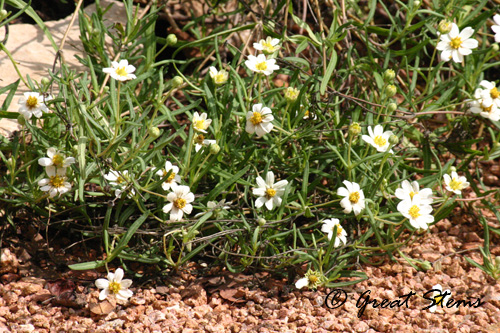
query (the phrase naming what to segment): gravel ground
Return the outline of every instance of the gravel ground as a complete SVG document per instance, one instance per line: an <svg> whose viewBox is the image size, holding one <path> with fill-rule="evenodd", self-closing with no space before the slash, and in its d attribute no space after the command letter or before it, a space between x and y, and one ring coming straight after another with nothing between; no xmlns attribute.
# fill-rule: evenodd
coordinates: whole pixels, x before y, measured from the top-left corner
<svg viewBox="0 0 500 333"><path fill-rule="evenodd" d="M0 332L302 332L413 332L417 330L424 332L500 332L500 285L480 270L469 265L463 257L464 254L482 263L477 247L483 242L478 235L483 233L476 222L458 214L452 221L444 220L432 227L426 235L403 251L412 258L428 260L433 263L433 268L425 272L417 272L402 259L387 260L380 266L360 266L370 279L343 289L347 295L345 303L331 310L323 302L324 296L331 290L300 291L262 273L254 276L230 274L222 270L218 276L199 276L183 273L173 276L170 281L142 287L132 284L134 295L129 302L117 304L114 299L98 302L98 292L92 281L104 274L93 272L78 273L66 272L60 275L60 279L50 281L29 275L31 270L23 269L22 254L18 260L14 250L3 249L2 256L0 295ZM451 290L453 299L470 301L473 306L442 308L433 313L423 309L431 302L421 297L437 283ZM384 298L390 301L400 300L399 306L380 308L370 303L361 311L369 289L371 298L380 303ZM491 249L493 254L500 255L500 245ZM399 298L413 291L415 295L404 298ZM476 308L478 297L484 303Z"/></svg>

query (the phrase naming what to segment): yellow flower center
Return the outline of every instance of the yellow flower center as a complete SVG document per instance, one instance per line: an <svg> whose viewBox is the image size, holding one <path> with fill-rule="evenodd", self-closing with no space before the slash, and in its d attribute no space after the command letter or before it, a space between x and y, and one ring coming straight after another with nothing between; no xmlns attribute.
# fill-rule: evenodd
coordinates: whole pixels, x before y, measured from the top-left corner
<svg viewBox="0 0 500 333"><path fill-rule="evenodd" d="M385 144L386 146L387 140L385 139L381 136L376 136L374 139L375 144L381 147L383 147Z"/></svg>
<svg viewBox="0 0 500 333"><path fill-rule="evenodd" d="M449 185L452 190L460 190L462 187L462 182L461 182L455 178L454 178L450 181Z"/></svg>
<svg viewBox="0 0 500 333"><path fill-rule="evenodd" d="M353 204L359 203L358 202L360 198L360 196L359 192L352 192L349 196L349 201Z"/></svg>
<svg viewBox="0 0 500 333"><path fill-rule="evenodd" d="M117 294L121 289L121 284L117 282L110 282L109 285L109 289L113 294Z"/></svg>
<svg viewBox="0 0 500 333"><path fill-rule="evenodd" d="M115 72L117 74L120 76L127 76L128 74L125 68L126 67L120 67L116 69Z"/></svg>
<svg viewBox="0 0 500 333"><path fill-rule="evenodd" d="M275 47L269 42L263 42L262 45L265 51L268 51L266 52L271 53L275 51Z"/></svg>
<svg viewBox="0 0 500 333"><path fill-rule="evenodd" d="M492 99L495 99L499 97L500 96L500 92L498 91L496 87L495 87L490 90L490 95Z"/></svg>
<svg viewBox="0 0 500 333"><path fill-rule="evenodd" d="M199 134L201 135L196 136L194 140L195 140L195 142L201 145L202 145L205 139L203 135Z"/></svg>
<svg viewBox="0 0 500 333"><path fill-rule="evenodd" d="M182 198L177 198L179 199L174 200L174 206L178 208L179 209L181 209L185 207L186 205L186 200Z"/></svg>
<svg viewBox="0 0 500 333"><path fill-rule="evenodd" d="M413 205L409 210L409 215L414 219L418 218L418 217L422 215L419 213L420 209L417 205Z"/></svg>
<svg viewBox="0 0 500 333"><path fill-rule="evenodd" d="M58 188L63 187L64 181L64 177L62 177L55 175L57 176L51 176L50 179L50 184L53 186L51 187Z"/></svg>
<svg viewBox="0 0 500 333"><path fill-rule="evenodd" d="M442 295L437 295L439 296L435 296L434 299L437 307L437 305L439 305L443 306L444 304L443 305L444 296Z"/></svg>
<svg viewBox="0 0 500 333"><path fill-rule="evenodd" d="M267 190L266 188L266 197L269 199L275 196L276 194L276 190L272 188L268 188Z"/></svg>
<svg viewBox="0 0 500 333"><path fill-rule="evenodd" d="M285 93L285 98L288 100L292 101L296 100L299 94L299 90L294 88L287 88L286 92Z"/></svg>
<svg viewBox="0 0 500 333"><path fill-rule="evenodd" d="M194 125L195 129L199 130L203 130L206 129L205 122L205 120L198 120L196 121L195 121Z"/></svg>
<svg viewBox="0 0 500 333"><path fill-rule="evenodd" d="M304 116L305 118L309 118L310 113L309 110L306 110Z"/></svg>
<svg viewBox="0 0 500 333"><path fill-rule="evenodd" d="M308 279L311 284L316 284L314 283L318 282L318 277L316 275L310 274L312 275L309 275Z"/></svg>
<svg viewBox="0 0 500 333"><path fill-rule="evenodd" d="M224 72L219 72L216 76L215 74L214 80L216 84L222 84L226 82L226 76Z"/></svg>
<svg viewBox="0 0 500 333"><path fill-rule="evenodd" d="M61 166L63 163L64 159L62 155L58 154L54 155L52 159L52 163L56 166Z"/></svg>
<svg viewBox="0 0 500 333"><path fill-rule="evenodd" d="M34 96L30 96L27 98L26 105L27 107L31 109L36 108L38 104L38 98Z"/></svg>
<svg viewBox="0 0 500 333"><path fill-rule="evenodd" d="M169 183L175 178L176 174L173 172L171 172L169 176L165 181L165 182ZM164 170L163 173L163 177L167 176L167 175L170 170Z"/></svg>
<svg viewBox="0 0 500 333"><path fill-rule="evenodd" d="M257 125L261 123L262 123L262 114L258 112L253 112L253 116L250 119L253 125Z"/></svg>
<svg viewBox="0 0 500 333"><path fill-rule="evenodd" d="M451 39L450 44L451 48L455 49L459 49L462 43L462 41L460 37L456 37Z"/></svg>
<svg viewBox="0 0 500 333"><path fill-rule="evenodd" d="M116 182L118 184L124 183L125 181L125 179L123 177L119 176L118 175Z"/></svg>
<svg viewBox="0 0 500 333"><path fill-rule="evenodd" d="M492 105L488 107L486 107L482 106L483 111L489 113L491 113L493 105Z"/></svg>
<svg viewBox="0 0 500 333"><path fill-rule="evenodd" d="M265 61L261 62L256 64L256 69L260 71L264 71L267 70L267 62Z"/></svg>
<svg viewBox="0 0 500 333"><path fill-rule="evenodd" d="M340 225L337 225L337 237L340 237L342 233L343 229Z"/></svg>
<svg viewBox="0 0 500 333"><path fill-rule="evenodd" d="M411 199L413 199L414 195L417 194L418 194L418 192L414 192L412 190L409 194Z"/></svg>

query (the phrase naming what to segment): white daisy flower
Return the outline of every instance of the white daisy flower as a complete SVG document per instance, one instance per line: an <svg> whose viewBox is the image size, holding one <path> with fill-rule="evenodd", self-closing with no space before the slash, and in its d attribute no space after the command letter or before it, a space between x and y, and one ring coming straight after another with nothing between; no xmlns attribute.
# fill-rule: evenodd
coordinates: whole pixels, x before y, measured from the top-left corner
<svg viewBox="0 0 500 333"><path fill-rule="evenodd" d="M303 287L307 287L311 289L315 289L319 286L326 282L326 278L319 272L309 269L305 275L304 278L299 279L295 284L296 288L298 289L302 289Z"/></svg>
<svg viewBox="0 0 500 333"><path fill-rule="evenodd" d="M275 64L277 59L267 59L264 54L259 54L257 57L252 55L248 55L248 60L245 61L245 65L254 72L261 73L265 74L267 76L273 73L274 70L278 70L279 66Z"/></svg>
<svg viewBox="0 0 500 333"><path fill-rule="evenodd" d="M128 289L132 284L132 280L128 279L123 279L124 275L123 269L119 268L113 273L109 272L106 279L101 278L97 279L95 283L96 287L102 290L99 295L99 300L104 300L111 294L115 295L116 298L123 301L127 301L134 293Z"/></svg>
<svg viewBox="0 0 500 333"><path fill-rule="evenodd" d="M447 303L451 296L451 291L448 289L443 292L442 288L440 284L438 284L434 286L433 285L432 289L436 289L439 291L435 291L434 290L432 298L434 300L430 303L434 305L429 308L430 313L431 312L435 312L437 308L437 306L441 306L443 308Z"/></svg>
<svg viewBox="0 0 500 333"><path fill-rule="evenodd" d="M222 69L219 72L215 67L211 66L209 69L209 73L213 81L216 85L222 85L227 82L228 78L228 72Z"/></svg>
<svg viewBox="0 0 500 333"><path fill-rule="evenodd" d="M269 36L265 39L266 40L262 39L257 43L253 43L253 47L257 50L262 51L267 54L271 54L278 50L280 47L279 42L280 44L280 40Z"/></svg>
<svg viewBox="0 0 500 333"><path fill-rule="evenodd" d="M182 220L184 213L188 215L192 212L193 206L190 204L194 201L195 197L188 186L178 185L180 186L172 186L171 188L173 192L170 192L167 196L167 200L171 202L163 207L163 213L170 213L170 221L178 221Z"/></svg>
<svg viewBox="0 0 500 333"><path fill-rule="evenodd" d="M491 120L496 121L500 120L500 110L494 102L490 99L481 99L479 100L475 100L469 103L469 111L475 114L479 114L483 117Z"/></svg>
<svg viewBox="0 0 500 333"><path fill-rule="evenodd" d="M245 129L247 133L251 134L256 133L257 137L259 138L268 133L274 128L272 122L274 119L271 109L267 107L263 107L261 103L253 105L252 110L247 112L246 119L246 125Z"/></svg>
<svg viewBox="0 0 500 333"><path fill-rule="evenodd" d="M347 214L353 211L356 216L360 214L360 213L365 207L365 199L364 194L362 189L361 191L359 184L345 180L343 183L346 187L340 187L337 191L338 196L345 196L340 202L340 206L344 208L343 212Z"/></svg>
<svg viewBox="0 0 500 333"><path fill-rule="evenodd" d="M48 113L48 109L44 102L48 101L52 99L50 95L45 97L36 92L25 92L23 97L20 97L18 103L20 106L19 113L23 115L26 120L29 120L33 115L37 118L41 118L43 113L44 112Z"/></svg>
<svg viewBox="0 0 500 333"><path fill-rule="evenodd" d="M132 65L129 65L127 60L123 59L119 63L115 61L112 61L112 67L106 68L103 69L103 72L108 74L113 78L116 80L120 81L124 81L134 79L137 77L132 73L137 69Z"/></svg>
<svg viewBox="0 0 500 333"><path fill-rule="evenodd" d="M417 229L428 229L428 224L434 222L434 216L431 215L432 209L432 205L425 203L429 201L423 200L422 199L420 194L415 194L412 199L406 199L402 201L398 204L397 209L403 216L407 218L412 226Z"/></svg>
<svg viewBox="0 0 500 333"><path fill-rule="evenodd" d="M333 234L335 227L337 227L337 233L335 239L334 247L338 247L342 241L344 245L348 242L346 238L347 234L345 230L341 227L340 222L338 219L334 218L332 219L327 219L323 221L323 225L322 226L321 231L327 233L328 240L332 240Z"/></svg>
<svg viewBox="0 0 500 333"><path fill-rule="evenodd" d="M469 38L473 35L474 31L471 27L464 28L460 33L458 26L453 22L451 30L448 34L441 35L440 40L436 47L437 50L441 51L441 61L448 61L452 58L455 63L460 63L463 61L463 57L472 53L471 50L478 47L478 41L472 38Z"/></svg>
<svg viewBox="0 0 500 333"><path fill-rule="evenodd" d="M49 178L45 178L39 181L38 184L40 187L41 191L48 192L51 198L56 196L57 194L61 195L71 190L71 184L66 181L66 168L57 168L52 165L46 167L46 172Z"/></svg>
<svg viewBox="0 0 500 333"><path fill-rule="evenodd" d="M274 207L278 207L281 205L282 201L281 197L284 193L288 182L287 180L282 180L274 184L275 179L273 171L268 171L266 175L266 182L262 177L258 176L256 179L257 185L258 187L253 189L253 194L260 197L255 202L256 208L261 208L264 204L268 210L272 210Z"/></svg>
<svg viewBox="0 0 500 333"><path fill-rule="evenodd" d="M304 113L303 118L305 120L310 119L310 118L314 120L318 119L317 118L316 114L315 114L311 116L311 112L308 110L307 109ZM301 104L301 108L304 108L303 104L302 106ZM299 113L298 111L297 116Z"/></svg>
<svg viewBox="0 0 500 333"><path fill-rule="evenodd" d="M195 147L195 151L197 152L203 147L208 147L212 144L216 144L216 140L213 140L205 139L204 135L200 134L194 137Z"/></svg>
<svg viewBox="0 0 500 333"><path fill-rule="evenodd" d="M194 112L192 122L194 130L200 132L207 133L206 129L209 127L212 121L211 119L207 119L207 113L198 114L198 112Z"/></svg>
<svg viewBox="0 0 500 333"><path fill-rule="evenodd" d="M115 195L118 199L121 195L127 187L129 182L127 180L129 176L127 169L119 173L116 171L112 170L111 169L109 173L104 175L104 178L109 181L110 185L117 187L115 190ZM130 188L130 192L128 195L129 198L136 194L134 188Z"/></svg>
<svg viewBox="0 0 500 333"><path fill-rule="evenodd" d="M462 190L468 187L471 183L467 182L466 177L462 176L458 176L457 172L453 171L451 174L451 178L448 174L443 175L444 181L446 185L446 189L455 193L460 195Z"/></svg>
<svg viewBox="0 0 500 333"><path fill-rule="evenodd" d="M398 199L403 200L411 200L416 194L420 194L421 202L425 204L432 204L433 201L432 196L432 190L429 188L425 188L421 190L419 185L417 181L409 182L408 180L404 180L401 184L401 188L396 189L395 194Z"/></svg>
<svg viewBox="0 0 500 333"><path fill-rule="evenodd" d="M58 153L58 151L54 148L49 148L47 151L47 156L49 157L44 157L39 159L38 162L40 165L45 167L50 166L54 166L58 168L65 168L69 166L74 163L75 163L75 158L71 157L65 157L65 155Z"/></svg>
<svg viewBox="0 0 500 333"><path fill-rule="evenodd" d="M168 161L166 161L165 164L165 168L156 172L156 176L157 175L163 178L167 176L169 172L170 171L171 171L170 175L168 177L162 184L162 188L166 191L170 190L173 186L177 186L181 181L181 179L179 175L178 176L179 170L179 168Z"/></svg>
<svg viewBox="0 0 500 333"><path fill-rule="evenodd" d="M475 98L478 100L483 100L484 104L489 105L493 103L498 107L500 107L500 92L497 88L495 82L491 81L483 80L478 84L484 88L479 88L475 90Z"/></svg>
<svg viewBox="0 0 500 333"><path fill-rule="evenodd" d="M493 16L493 21L494 19L495 24L491 26L491 28L495 34L495 42L500 43L500 15L497 14Z"/></svg>
<svg viewBox="0 0 500 333"><path fill-rule="evenodd" d="M390 153L393 153L392 149L390 149L390 144L389 139L392 134L393 136L393 131L388 131L384 132L382 125L376 125L373 130L370 125L368 128L369 136L365 135L362 135L362 140L368 143L378 150L378 152L385 152L389 150Z"/></svg>

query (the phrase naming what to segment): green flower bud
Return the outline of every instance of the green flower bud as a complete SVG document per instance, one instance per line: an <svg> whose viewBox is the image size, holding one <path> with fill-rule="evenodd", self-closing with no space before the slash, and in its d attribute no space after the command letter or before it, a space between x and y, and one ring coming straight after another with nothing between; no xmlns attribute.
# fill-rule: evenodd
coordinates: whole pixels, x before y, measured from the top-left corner
<svg viewBox="0 0 500 333"><path fill-rule="evenodd" d="M394 145L398 143L399 142L399 138L395 135L391 135L389 138L389 143L392 145Z"/></svg>
<svg viewBox="0 0 500 333"><path fill-rule="evenodd" d="M175 76L172 80L172 86L173 88L177 88L182 85L184 81L183 82L183 78L179 76Z"/></svg>
<svg viewBox="0 0 500 333"><path fill-rule="evenodd" d="M149 127L148 130L149 135L153 138L156 139L161 135L161 132L159 128L154 126L153 127Z"/></svg>
<svg viewBox="0 0 500 333"><path fill-rule="evenodd" d="M497 268L500 269L500 256L496 256L495 259L495 263Z"/></svg>
<svg viewBox="0 0 500 333"><path fill-rule="evenodd" d="M492 49L494 52L498 52L500 48L500 47L499 45L495 43L495 44L492 45Z"/></svg>
<svg viewBox="0 0 500 333"><path fill-rule="evenodd" d="M355 122L353 122L349 127L349 134L355 137L361 133L361 127L359 123Z"/></svg>
<svg viewBox="0 0 500 333"><path fill-rule="evenodd" d="M390 69L387 69L384 73L384 80L387 82L392 82L394 79L396 75L394 70Z"/></svg>
<svg viewBox="0 0 500 333"><path fill-rule="evenodd" d="M259 226L262 227L265 225L267 221L263 218L259 218L257 221Z"/></svg>
<svg viewBox="0 0 500 333"><path fill-rule="evenodd" d="M448 34L451 30L452 26L452 22L451 22L447 20L441 20L438 26L438 31L442 34Z"/></svg>
<svg viewBox="0 0 500 333"><path fill-rule="evenodd" d="M26 124L26 120L24 116L23 115L19 115L17 119L18 123L22 126L24 126Z"/></svg>
<svg viewBox="0 0 500 333"><path fill-rule="evenodd" d="M41 83L44 87L48 87L48 86L50 83L50 79L46 77L44 77L41 79Z"/></svg>
<svg viewBox="0 0 500 333"><path fill-rule="evenodd" d="M415 0L413 3L414 7L419 7L421 5L421 1L417 0Z"/></svg>
<svg viewBox="0 0 500 333"><path fill-rule="evenodd" d="M168 46L172 46L176 44L178 40L177 39L177 38L175 34L169 34L167 37L166 41L167 45Z"/></svg>
<svg viewBox="0 0 500 333"><path fill-rule="evenodd" d="M6 165L8 168L11 168L13 164L13 160L11 156L8 160L7 158Z"/></svg>
<svg viewBox="0 0 500 333"><path fill-rule="evenodd" d="M74 156L78 156L78 145L74 145L73 147L72 145L72 155Z"/></svg>
<svg viewBox="0 0 500 333"><path fill-rule="evenodd" d="M211 154L215 155L219 153L220 149L220 146L218 144L214 143L212 144L210 144L209 148L210 154Z"/></svg>
<svg viewBox="0 0 500 333"><path fill-rule="evenodd" d="M393 111L397 110L397 104L395 103L389 103L387 107L388 112L395 112Z"/></svg>
<svg viewBox="0 0 500 333"><path fill-rule="evenodd" d="M387 97L392 97L396 94L397 90L396 86L391 84L392 85L388 85L385 90Z"/></svg>
<svg viewBox="0 0 500 333"><path fill-rule="evenodd" d="M452 166L450 168L450 172L456 172L457 171L456 167Z"/></svg>
<svg viewBox="0 0 500 333"><path fill-rule="evenodd" d="M9 14L5 9L1 9L0 12L0 21L3 21Z"/></svg>
<svg viewBox="0 0 500 333"><path fill-rule="evenodd" d="M421 262L420 265L421 268L426 271L432 269L432 263L430 263L430 262L426 260L426 261Z"/></svg>
<svg viewBox="0 0 500 333"><path fill-rule="evenodd" d="M105 86L103 90L104 95L105 94L109 93L110 88L108 87L110 86Z"/></svg>

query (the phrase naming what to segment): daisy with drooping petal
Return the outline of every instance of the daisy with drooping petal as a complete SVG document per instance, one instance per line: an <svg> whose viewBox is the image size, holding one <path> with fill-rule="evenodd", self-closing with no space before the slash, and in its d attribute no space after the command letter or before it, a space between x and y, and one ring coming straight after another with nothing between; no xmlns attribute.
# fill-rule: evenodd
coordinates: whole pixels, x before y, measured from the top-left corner
<svg viewBox="0 0 500 333"><path fill-rule="evenodd" d="M56 196L57 194L61 195L71 190L71 184L66 181L66 168L57 168L52 165L46 167L46 172L49 178L45 178L39 181L38 184L40 187L41 191L48 192L51 198Z"/></svg>
<svg viewBox="0 0 500 333"><path fill-rule="evenodd" d="M497 14L493 16L493 21L494 19L495 24L491 26L491 28L495 34L495 42L500 43L500 15L498 14Z"/></svg>
<svg viewBox="0 0 500 333"><path fill-rule="evenodd" d="M19 98L18 104L20 105L19 112L27 120L31 119L32 116L35 116L37 118L41 118L43 113L44 112L48 113L48 109L44 102L51 100L50 94L49 96L40 95L39 93L35 92L25 92L23 97Z"/></svg>
<svg viewBox="0 0 500 333"><path fill-rule="evenodd" d="M54 148L49 148L47 151L47 155L48 157L39 158L38 163L42 166L46 167L50 166L54 166L58 168L65 168L69 166L74 163L75 163L75 158L71 157L66 158L65 155L58 153L58 151Z"/></svg>
<svg viewBox="0 0 500 333"><path fill-rule="evenodd" d="M253 47L257 50L262 51L267 54L271 54L278 50L280 47L279 42L280 44L280 40L269 36L265 39L266 40L262 39L257 43L253 43Z"/></svg>
<svg viewBox="0 0 500 333"><path fill-rule="evenodd" d="M170 213L170 221L181 221L184 214L189 215L192 211L193 207L191 204L195 199L194 195L190 190L189 186L179 185L177 186L172 186L171 188L173 192L170 192L167 196L167 200L171 203L169 203L163 207L163 213Z"/></svg>
<svg viewBox="0 0 500 333"><path fill-rule="evenodd" d="M303 287L307 287L311 289L315 289L319 286L326 282L326 279L324 275L317 271L316 271L309 269L305 275L304 278L299 279L295 284L296 288L298 289L302 289Z"/></svg>
<svg viewBox="0 0 500 333"><path fill-rule="evenodd" d="M464 176L458 176L457 172L453 171L451 174L451 178L448 174L443 175L444 181L446 185L446 189L449 191L453 192L460 195L462 190L468 187L470 184Z"/></svg>
<svg viewBox="0 0 500 333"><path fill-rule="evenodd" d="M491 81L483 80L479 84L482 88L477 88L474 94L476 99L483 102L484 104L489 106L492 103L499 107L500 107L500 92L496 86L495 82Z"/></svg>
<svg viewBox="0 0 500 333"><path fill-rule="evenodd" d="M205 139L204 135L200 134L194 137L195 147L195 151L197 152L203 147L208 147L212 144L216 144L216 140L213 140Z"/></svg>
<svg viewBox="0 0 500 333"><path fill-rule="evenodd" d="M136 68L132 65L129 65L127 60L123 59L119 63L115 61L112 61L112 67L106 68L103 69L103 72L108 74L113 78L116 80L120 81L124 81L134 79L137 77L133 74Z"/></svg>
<svg viewBox="0 0 500 333"><path fill-rule="evenodd" d="M340 202L341 207L344 208L344 213L350 213L352 210L357 217L360 213L365 207L365 199L364 194L362 189L361 191L359 184L345 180L343 183L346 187L341 187L337 190L337 194L344 197Z"/></svg>
<svg viewBox="0 0 500 333"><path fill-rule="evenodd" d="M207 119L207 113L202 113L201 116L198 112L194 112L192 122L194 130L200 132L207 133L206 128L207 130L212 121L211 119Z"/></svg>
<svg viewBox="0 0 500 333"><path fill-rule="evenodd" d="M433 292L431 306L428 308L431 313L435 312L437 308L437 306L444 308L451 296L451 291L448 289L443 292L442 288L440 284L438 284L434 286L433 285L432 290L436 289Z"/></svg>
<svg viewBox="0 0 500 333"><path fill-rule="evenodd" d="M179 175L178 176L179 170L179 168L171 163L170 161L166 161L165 164L165 168L162 170L158 170L155 174L161 177L165 177L169 174L168 178L162 183L162 187L165 191L170 190L173 186L177 186L181 181L181 179Z"/></svg>
<svg viewBox="0 0 500 333"><path fill-rule="evenodd" d="M274 70L278 70L279 66L275 64L277 60L273 59L267 59L264 54L259 54L257 57L252 55L248 55L248 60L245 61L245 65L251 70L258 73L262 73L267 76L273 73Z"/></svg>
<svg viewBox="0 0 500 333"><path fill-rule="evenodd" d="M331 240L334 232L335 227L337 227L337 230L335 240L334 247L338 247L342 241L344 245L348 242L346 238L347 234L345 230L341 227L340 222L338 219L334 218L332 219L325 219L322 226L321 231L327 233L328 240Z"/></svg>
<svg viewBox="0 0 500 333"><path fill-rule="evenodd" d="M500 110L494 102L490 99L479 99L481 100L476 100L469 103L469 111L475 114L479 114L483 117L491 120L492 121L496 121L500 120Z"/></svg>
<svg viewBox="0 0 500 333"><path fill-rule="evenodd" d="M246 119L246 125L245 129L247 133L251 134L256 133L257 137L259 138L268 133L274 128L272 122L274 119L271 109L267 107L263 107L261 103L253 105L252 110L247 112Z"/></svg>
<svg viewBox="0 0 500 333"><path fill-rule="evenodd" d="M266 175L266 182L262 177L258 176L256 179L257 185L258 187L253 189L253 194L260 197L255 202L256 208L261 208L264 204L268 210L272 210L274 207L278 207L281 205L282 201L281 197L284 193L288 182L287 180L282 180L274 184L275 179L273 171L268 171Z"/></svg>
<svg viewBox="0 0 500 333"><path fill-rule="evenodd" d="M111 169L109 173L104 175L104 178L109 181L110 185L117 187L115 190L115 195L118 199L121 195L127 187L128 186L128 182L127 180L129 175L127 170L122 171L121 174L116 171L112 170ZM129 193L128 196L129 198L136 194L134 188L131 188Z"/></svg>
<svg viewBox="0 0 500 333"><path fill-rule="evenodd" d="M427 230L430 223L434 222L434 216L431 215L432 207L426 199L422 200L421 194L416 194L410 199L406 199L402 201L398 204L397 209L403 216L407 218L412 226L417 229L422 229Z"/></svg>
<svg viewBox="0 0 500 333"><path fill-rule="evenodd" d="M446 62L452 59L457 63L461 63L465 55L471 54L473 49L478 47L478 41L470 37L473 35L474 31L471 27L466 27L460 33L458 26L454 23L452 23L451 31L447 34L440 36L440 40L436 47L437 50L441 51L441 60Z"/></svg>
<svg viewBox="0 0 500 333"><path fill-rule="evenodd" d="M113 273L109 272L106 279L101 278L97 279L95 283L96 287L102 290L99 295L99 300L103 300L107 298L110 294L115 296L118 300L127 301L133 294L132 290L127 289L132 285L132 280L128 279L123 279L124 275L123 269L119 268Z"/></svg>
<svg viewBox="0 0 500 333"><path fill-rule="evenodd" d="M228 78L228 72L222 69L219 72L216 68L212 66L209 68L209 72L211 77L213 81L216 85L222 85L227 82Z"/></svg>
<svg viewBox="0 0 500 333"><path fill-rule="evenodd" d="M432 196L432 190L429 188L425 188L421 190L419 185L417 181L409 182L408 180L404 180L401 184L401 188L396 189L395 194L398 199L403 200L411 200L416 194L420 194L421 202L427 204L432 204L433 201Z"/></svg>
<svg viewBox="0 0 500 333"><path fill-rule="evenodd" d="M378 150L378 152L384 152L388 151L393 154L392 148L389 151L390 145L389 139L392 134L393 136L393 131L388 131L384 132L382 125L376 125L373 130L369 125L368 128L369 136L365 135L362 135L362 140L368 143Z"/></svg>

